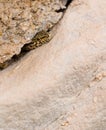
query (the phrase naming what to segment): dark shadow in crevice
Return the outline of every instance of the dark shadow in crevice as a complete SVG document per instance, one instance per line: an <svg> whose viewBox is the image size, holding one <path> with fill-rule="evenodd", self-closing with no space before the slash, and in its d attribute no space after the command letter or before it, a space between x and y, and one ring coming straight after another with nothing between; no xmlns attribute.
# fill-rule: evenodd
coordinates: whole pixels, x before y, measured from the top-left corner
<svg viewBox="0 0 106 130"><path fill-rule="evenodd" d="M56 10L57 13L64 12L68 7L73 0L67 0L67 2L65 6L67 7L63 9L62 8L58 10Z"/></svg>
<svg viewBox="0 0 106 130"><path fill-rule="evenodd" d="M66 7L68 7L72 1L75 1L73 0L68 0L66 4Z"/></svg>
<svg viewBox="0 0 106 130"><path fill-rule="evenodd" d="M31 44L33 42L31 42L26 44L21 48L21 52L17 55L15 53L15 56L14 54L12 58L4 62L5 63L0 63L0 70L2 70L6 68L13 63L19 60L30 51L32 50L27 50L25 49L27 45ZM65 6L67 7L63 9L62 8L58 10L55 11L58 13L63 12L64 13L70 4L73 0L67 0L67 2ZM51 29L48 29L47 32L51 31Z"/></svg>

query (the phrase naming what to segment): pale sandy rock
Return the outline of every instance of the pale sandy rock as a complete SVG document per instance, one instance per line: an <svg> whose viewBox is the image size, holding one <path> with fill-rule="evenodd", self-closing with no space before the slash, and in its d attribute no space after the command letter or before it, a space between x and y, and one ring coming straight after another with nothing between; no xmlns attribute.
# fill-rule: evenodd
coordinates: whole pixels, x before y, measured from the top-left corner
<svg viewBox="0 0 106 130"><path fill-rule="evenodd" d="M105 24L106 16L105 14L106 10L106 0L79 0L74 3L70 5L60 24L58 27L57 32L54 38L47 44L29 53L24 57L19 62L15 63L6 69L0 72L0 129L3 130L105 130L106 126L106 85L106 28Z"/></svg>

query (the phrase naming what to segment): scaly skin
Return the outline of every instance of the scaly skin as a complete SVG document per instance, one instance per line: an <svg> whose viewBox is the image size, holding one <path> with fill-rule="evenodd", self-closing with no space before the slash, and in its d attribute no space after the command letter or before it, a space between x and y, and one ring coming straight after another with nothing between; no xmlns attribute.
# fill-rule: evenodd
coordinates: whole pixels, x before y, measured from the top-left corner
<svg viewBox="0 0 106 130"><path fill-rule="evenodd" d="M49 33L43 30L39 32L32 38L32 42L28 44L25 44L24 48L23 46L23 51L29 51L34 49L40 46L41 46L46 43L50 41L50 37Z"/></svg>
<svg viewBox="0 0 106 130"><path fill-rule="evenodd" d="M32 50L38 47L43 45L44 44L48 43L50 40L50 35L47 31L41 30L43 31L38 32L32 39L31 43L27 44L26 43L22 49L21 53L19 55L15 55L14 57L9 60L5 61L4 63L0 63L0 70L2 70L6 68L13 62L17 60L25 54L24 52L27 52Z"/></svg>

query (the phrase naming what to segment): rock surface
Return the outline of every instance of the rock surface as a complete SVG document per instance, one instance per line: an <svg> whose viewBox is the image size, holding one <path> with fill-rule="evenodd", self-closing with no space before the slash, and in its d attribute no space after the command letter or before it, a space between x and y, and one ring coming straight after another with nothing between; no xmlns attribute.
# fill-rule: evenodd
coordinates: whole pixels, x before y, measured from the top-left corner
<svg viewBox="0 0 106 130"><path fill-rule="evenodd" d="M56 12L60 9L66 8L65 7L65 5L67 0L58 0L17 0L13 0L13 3L12 0L8 2L5 0L3 1L5 2L0 2L0 63L1 63L11 58L13 55L18 54L19 54L23 45L31 41L31 40L36 33L42 30L47 30L51 28L61 19L63 12Z"/></svg>
<svg viewBox="0 0 106 130"><path fill-rule="evenodd" d="M0 72L0 130L66 130L105 130L106 126L106 109L105 111L106 103L105 101L106 97L106 22L106 14L105 16L106 8L106 0L75 0L69 7L60 24L58 27L57 33L50 43L43 46L27 54L23 59L4 70Z"/></svg>

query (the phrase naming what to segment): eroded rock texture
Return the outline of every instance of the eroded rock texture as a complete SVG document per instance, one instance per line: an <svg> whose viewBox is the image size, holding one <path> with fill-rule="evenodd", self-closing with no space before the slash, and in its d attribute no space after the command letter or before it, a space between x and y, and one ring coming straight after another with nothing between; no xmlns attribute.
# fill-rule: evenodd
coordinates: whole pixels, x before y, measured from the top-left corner
<svg viewBox="0 0 106 130"><path fill-rule="evenodd" d="M32 37L38 32L42 30L47 30L54 26L60 19L61 18L63 13L61 12L56 12L59 10L65 8L65 5L67 0L11 0L7 2L6 0L0 2L0 63L1 63L11 58L14 54L18 54L20 51L22 46L27 43L30 42Z"/></svg>
<svg viewBox="0 0 106 130"><path fill-rule="evenodd" d="M60 24L57 30L57 33L52 40L48 44L30 52L21 60L19 62L15 63L6 69L0 72L0 129L3 130L105 130L106 128L106 87L106 20L106 0L75 0L69 7Z"/></svg>

